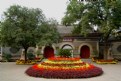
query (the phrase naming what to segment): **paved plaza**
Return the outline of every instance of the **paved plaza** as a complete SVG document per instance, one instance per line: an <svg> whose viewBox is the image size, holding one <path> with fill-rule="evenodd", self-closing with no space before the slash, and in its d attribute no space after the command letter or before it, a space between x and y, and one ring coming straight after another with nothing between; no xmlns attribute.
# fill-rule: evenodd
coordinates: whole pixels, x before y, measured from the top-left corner
<svg viewBox="0 0 121 81"><path fill-rule="evenodd" d="M39 78L31 77L27 75L24 73L27 68L31 66L32 65L16 65L15 62L8 62L0 63L0 81L64 81L62 80L67 81L121 81L121 62L118 62L118 64L104 64L102 65L96 64L88 60L82 60L85 61L89 62L97 66L102 68L104 72L103 75L95 77L90 78L76 79L53 79Z"/></svg>

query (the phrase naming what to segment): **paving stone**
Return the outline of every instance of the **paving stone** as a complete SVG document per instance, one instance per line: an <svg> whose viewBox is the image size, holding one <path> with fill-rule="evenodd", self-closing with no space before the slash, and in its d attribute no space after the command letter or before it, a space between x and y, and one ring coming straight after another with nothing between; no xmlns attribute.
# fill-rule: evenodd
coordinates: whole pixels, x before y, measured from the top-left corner
<svg viewBox="0 0 121 81"><path fill-rule="evenodd" d="M24 73L26 69L30 67L32 65L16 65L15 62L8 62L0 63L0 81L66 81L64 80L69 81L121 81L121 75L120 77L121 73L121 62L120 62L117 64L105 64L101 65L103 64L97 64L90 61L92 60L88 59L82 59L83 61L94 64L94 65L102 68L104 72L104 74L100 76L90 78L82 79L51 79L39 78L31 77L27 75Z"/></svg>

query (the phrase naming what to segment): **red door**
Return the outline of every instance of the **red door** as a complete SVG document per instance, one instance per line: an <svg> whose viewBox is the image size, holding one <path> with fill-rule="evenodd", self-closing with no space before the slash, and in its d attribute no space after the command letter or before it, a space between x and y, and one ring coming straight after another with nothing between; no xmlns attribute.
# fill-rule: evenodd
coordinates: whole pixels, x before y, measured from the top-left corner
<svg viewBox="0 0 121 81"><path fill-rule="evenodd" d="M45 46L44 53L44 57L47 58L54 57L54 49L52 47L48 46L46 48Z"/></svg>
<svg viewBox="0 0 121 81"><path fill-rule="evenodd" d="M90 50L88 46L84 45L84 47L83 45L80 51L80 57L83 58L89 58L90 56Z"/></svg>

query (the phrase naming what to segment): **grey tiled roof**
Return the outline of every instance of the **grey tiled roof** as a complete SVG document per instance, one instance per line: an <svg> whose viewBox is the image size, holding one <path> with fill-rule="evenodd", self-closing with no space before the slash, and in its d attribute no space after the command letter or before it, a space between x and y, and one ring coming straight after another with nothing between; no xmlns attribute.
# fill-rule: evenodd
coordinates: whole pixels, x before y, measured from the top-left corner
<svg viewBox="0 0 121 81"><path fill-rule="evenodd" d="M59 25L58 24L57 29L60 34L71 34L74 27L72 26L67 26Z"/></svg>

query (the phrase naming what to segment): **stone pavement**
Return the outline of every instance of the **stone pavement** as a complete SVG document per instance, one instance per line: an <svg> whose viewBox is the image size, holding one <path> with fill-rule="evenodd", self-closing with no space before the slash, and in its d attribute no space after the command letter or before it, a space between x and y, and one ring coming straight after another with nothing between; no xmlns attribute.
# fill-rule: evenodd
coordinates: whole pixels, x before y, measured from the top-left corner
<svg viewBox="0 0 121 81"><path fill-rule="evenodd" d="M32 65L16 65L15 62L10 62L0 63L0 81L121 81L121 62L120 62L117 64L106 64L102 65L96 64L92 62L89 60L82 60L84 61L92 63L97 66L102 68L104 72L103 75L95 77L90 78L76 79L53 79L39 78L31 77L27 75L24 73L27 68L31 66Z"/></svg>

